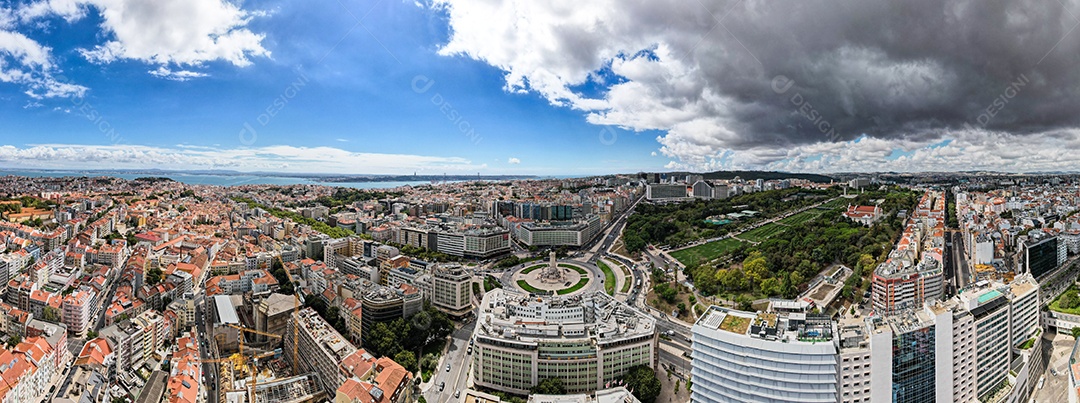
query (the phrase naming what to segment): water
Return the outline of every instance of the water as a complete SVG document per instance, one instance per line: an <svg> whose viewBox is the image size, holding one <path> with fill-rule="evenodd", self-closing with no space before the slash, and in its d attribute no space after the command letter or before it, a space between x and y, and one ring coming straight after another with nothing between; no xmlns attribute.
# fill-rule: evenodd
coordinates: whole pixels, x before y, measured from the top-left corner
<svg viewBox="0 0 1080 403"><path fill-rule="evenodd" d="M114 177L131 180L141 177L165 177L185 184L192 185L234 186L245 185L293 185L300 184L334 186L361 189L380 189L422 185L431 183L426 181L357 182L322 182L304 178L269 176L234 174L223 174L219 175L197 174L171 173L160 172L156 173L102 173L82 171L42 171L8 170L0 169L0 176L12 175L30 177L55 177L78 176L86 177L105 176Z"/></svg>

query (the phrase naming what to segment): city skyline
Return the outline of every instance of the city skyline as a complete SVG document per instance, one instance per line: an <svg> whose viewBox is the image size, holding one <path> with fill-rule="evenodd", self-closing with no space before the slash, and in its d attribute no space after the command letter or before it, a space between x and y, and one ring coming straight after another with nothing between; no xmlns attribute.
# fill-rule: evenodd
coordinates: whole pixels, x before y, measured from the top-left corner
<svg viewBox="0 0 1080 403"><path fill-rule="evenodd" d="M1078 146L1077 90L1065 85L1077 78L1068 56L1080 48L1080 36L1071 35L1076 4L1049 3L1022 10L1009 6L964 7L946 0L904 5L900 14L881 1L853 7L835 7L827 0L805 5L793 13L781 6L730 1L719 4L574 5L515 2L494 6L459 0L330 4L326 7L304 7L285 2L165 1L137 7L128 1L19 1L0 7L0 98L7 100L0 112L0 165L13 168L211 169L308 173L409 173L579 175L645 171L751 169L808 172L989 170L1009 172L1076 171L1068 151ZM906 26L908 17L925 21L926 36L888 35Z"/></svg>

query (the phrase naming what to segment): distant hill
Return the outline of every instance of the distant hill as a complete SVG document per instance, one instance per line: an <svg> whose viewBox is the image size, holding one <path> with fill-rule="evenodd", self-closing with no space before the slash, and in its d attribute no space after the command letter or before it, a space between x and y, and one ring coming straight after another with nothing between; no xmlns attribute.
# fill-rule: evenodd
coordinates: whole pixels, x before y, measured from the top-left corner
<svg viewBox="0 0 1080 403"><path fill-rule="evenodd" d="M733 179L737 176L744 180L755 180L759 179L766 180L793 179L803 179L819 183L828 183L834 179L828 176L816 174L802 173L793 173L770 171L716 171L702 174L705 179ZM674 172L667 175L681 175L696 174L698 173L678 172Z"/></svg>

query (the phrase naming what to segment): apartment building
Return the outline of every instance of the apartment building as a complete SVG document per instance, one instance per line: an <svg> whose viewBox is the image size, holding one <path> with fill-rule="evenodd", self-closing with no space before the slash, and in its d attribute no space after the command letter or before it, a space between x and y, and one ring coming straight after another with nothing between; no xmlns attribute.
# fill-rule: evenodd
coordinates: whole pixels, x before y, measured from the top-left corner
<svg viewBox="0 0 1080 403"><path fill-rule="evenodd" d="M336 395L336 391L347 379L346 373L339 368L339 364L343 362L345 358L356 352L357 348L338 332L311 308L304 308L299 311L292 313L288 328L284 335L284 341L286 346L298 343L297 352L298 356L293 356L292 349L284 349L286 359L291 363L296 362L303 370L316 372L322 388L330 396ZM295 327L298 338L293 340Z"/></svg>

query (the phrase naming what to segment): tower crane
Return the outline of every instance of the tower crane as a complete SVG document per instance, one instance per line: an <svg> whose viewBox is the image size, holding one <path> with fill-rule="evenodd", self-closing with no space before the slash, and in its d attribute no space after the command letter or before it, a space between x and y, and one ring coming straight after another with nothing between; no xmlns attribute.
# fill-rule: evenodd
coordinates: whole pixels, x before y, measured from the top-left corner
<svg viewBox="0 0 1080 403"><path fill-rule="evenodd" d="M249 402L255 403L255 392L257 387L259 370L257 360L251 360L252 374L252 385L249 397ZM276 334L261 331L230 323L228 326L236 329L241 332L252 333L275 338L281 339L281 336ZM240 356L243 357L244 341L242 333L238 338Z"/></svg>

